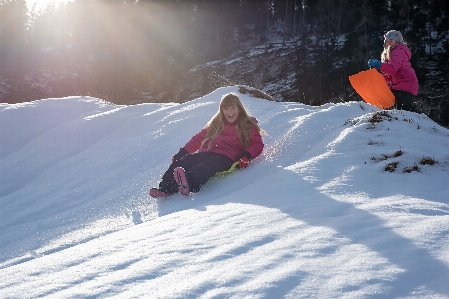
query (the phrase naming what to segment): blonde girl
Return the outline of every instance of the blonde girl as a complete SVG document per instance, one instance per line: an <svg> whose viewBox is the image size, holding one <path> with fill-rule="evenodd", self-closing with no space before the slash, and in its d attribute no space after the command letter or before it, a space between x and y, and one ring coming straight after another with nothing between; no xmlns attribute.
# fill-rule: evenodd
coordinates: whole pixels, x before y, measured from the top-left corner
<svg viewBox="0 0 449 299"><path fill-rule="evenodd" d="M239 161L238 168L247 167L250 161L260 155L264 147L261 135L261 130L255 118L248 114L236 93L229 93L222 97L217 113L213 116L202 130L191 138L172 158L172 163L161 179L159 187L150 189L150 197L167 197L177 192L187 196L192 192L198 192L205 183L218 172L228 170L234 162Z"/></svg>
<svg viewBox="0 0 449 299"><path fill-rule="evenodd" d="M417 111L413 103L414 97L418 94L419 84L415 72L410 63L411 52L403 38L401 32L394 30L389 30L384 36L384 49L381 55L381 61L374 59L370 59L367 66L376 68L378 71L382 72L387 83L395 96L395 102L394 106L396 109L400 109L412 111Z"/></svg>

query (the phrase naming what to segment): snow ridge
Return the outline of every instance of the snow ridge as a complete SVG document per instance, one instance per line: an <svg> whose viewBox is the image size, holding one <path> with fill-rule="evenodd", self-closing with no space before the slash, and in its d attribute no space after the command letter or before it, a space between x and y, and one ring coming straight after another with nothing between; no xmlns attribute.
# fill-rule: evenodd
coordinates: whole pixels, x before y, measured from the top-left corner
<svg viewBox="0 0 449 299"><path fill-rule="evenodd" d="M436 124L424 115L403 111L382 111L365 103L351 102L314 107L296 103L266 101L247 94L240 95L244 104L267 133L264 137L265 151L249 168L209 181L200 192L186 197L178 194L166 199L153 200L146 192L155 185L171 161L171 156L194 134L200 130L217 110L220 97L227 92L238 92L238 86L222 87L196 100L182 104L144 104L132 106L106 105L98 99L76 97L36 101L28 105L0 105L0 112L0 214L0 298L86 298L217 298L369 298L449 298L449 205L447 180L449 167L449 130Z"/></svg>

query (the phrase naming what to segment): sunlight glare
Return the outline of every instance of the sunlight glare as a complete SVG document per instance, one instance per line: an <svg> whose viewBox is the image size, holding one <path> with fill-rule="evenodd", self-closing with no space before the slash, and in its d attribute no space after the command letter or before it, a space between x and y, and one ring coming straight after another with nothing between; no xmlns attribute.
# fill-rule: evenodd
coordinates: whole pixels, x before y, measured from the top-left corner
<svg viewBox="0 0 449 299"><path fill-rule="evenodd" d="M34 8L36 11L40 11L44 10L50 5L55 5L57 8L60 4L65 3L66 3L74 0L26 0L26 3L29 11L30 11Z"/></svg>

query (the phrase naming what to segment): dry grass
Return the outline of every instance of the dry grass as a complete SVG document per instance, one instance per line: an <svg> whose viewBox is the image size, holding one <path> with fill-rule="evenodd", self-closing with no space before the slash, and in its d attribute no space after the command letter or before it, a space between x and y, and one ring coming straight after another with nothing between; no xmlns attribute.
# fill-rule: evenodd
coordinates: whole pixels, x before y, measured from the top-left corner
<svg viewBox="0 0 449 299"><path fill-rule="evenodd" d="M433 165L437 163L438 162L433 159L434 158L427 157L423 157L420 161L419 163L422 165Z"/></svg>
<svg viewBox="0 0 449 299"><path fill-rule="evenodd" d="M375 124L383 121L384 120L389 120L393 117L385 111L379 111L379 112L372 113L374 114L368 120L368 122L374 125Z"/></svg>
<svg viewBox="0 0 449 299"><path fill-rule="evenodd" d="M415 164L414 165L409 167L405 167L403 170L404 173L410 173L414 171L419 172L420 172L420 168Z"/></svg>
<svg viewBox="0 0 449 299"><path fill-rule="evenodd" d="M389 163L385 166L384 170L390 172L394 172L396 169L399 163L397 162L391 162L393 163Z"/></svg>

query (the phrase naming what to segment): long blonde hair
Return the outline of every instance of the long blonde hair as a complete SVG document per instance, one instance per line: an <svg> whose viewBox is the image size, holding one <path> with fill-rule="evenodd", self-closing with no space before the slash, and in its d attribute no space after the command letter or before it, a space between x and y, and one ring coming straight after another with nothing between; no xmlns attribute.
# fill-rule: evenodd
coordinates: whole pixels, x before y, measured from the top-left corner
<svg viewBox="0 0 449 299"><path fill-rule="evenodd" d="M236 106L239 111L238 123L236 127L238 137L240 141L245 149L249 147L251 139L251 133L250 131L251 127L255 128L257 131L262 132L261 128L257 124L255 121L255 118L248 114L248 113L241 102L238 96L234 93L228 93L222 97L220 103L219 108L215 115L210 119L206 126L207 128L207 133L205 138L202 143L202 147L207 141L209 143L208 146L211 147L213 142L217 136L221 134L224 128L225 121L225 117L223 113L223 109L232 106Z"/></svg>
<svg viewBox="0 0 449 299"><path fill-rule="evenodd" d="M389 46L384 47L384 49L381 55L381 62L384 63L390 61L391 57L391 51L393 47L391 45Z"/></svg>
<svg viewBox="0 0 449 299"><path fill-rule="evenodd" d="M390 46L392 45L386 46L384 44L384 49L381 55L381 62L386 63L384 62L389 62L391 59L391 52L394 47L398 45ZM407 45L407 41L406 43L403 39L402 42L398 42L398 44L403 44Z"/></svg>

